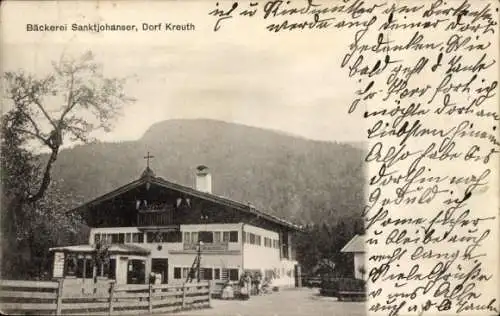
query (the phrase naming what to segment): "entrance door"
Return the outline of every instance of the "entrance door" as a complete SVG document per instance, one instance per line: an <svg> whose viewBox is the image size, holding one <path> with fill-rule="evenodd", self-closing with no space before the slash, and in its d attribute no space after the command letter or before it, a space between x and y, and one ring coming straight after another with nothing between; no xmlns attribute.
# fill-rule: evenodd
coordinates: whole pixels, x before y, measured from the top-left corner
<svg viewBox="0 0 500 316"><path fill-rule="evenodd" d="M152 260L152 264L151 271L157 274L161 274L161 283L164 284L168 283L168 259L162 258L153 258Z"/></svg>
<svg viewBox="0 0 500 316"><path fill-rule="evenodd" d="M297 264L295 264L294 267L295 286L296 287L302 287L302 281L301 270L301 266Z"/></svg>
<svg viewBox="0 0 500 316"><path fill-rule="evenodd" d="M145 260L132 259L128 260L127 271L127 284L145 284Z"/></svg>

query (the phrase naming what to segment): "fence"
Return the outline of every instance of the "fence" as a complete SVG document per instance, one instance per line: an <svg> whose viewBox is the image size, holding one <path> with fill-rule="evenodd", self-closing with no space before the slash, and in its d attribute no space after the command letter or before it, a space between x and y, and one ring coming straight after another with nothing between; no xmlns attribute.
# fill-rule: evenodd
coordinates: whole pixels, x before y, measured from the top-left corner
<svg viewBox="0 0 500 316"><path fill-rule="evenodd" d="M366 282L364 280L348 278L323 278L320 290L320 294L326 296L334 296L338 298L338 300L350 299L351 300L366 300L367 296L366 286Z"/></svg>
<svg viewBox="0 0 500 316"><path fill-rule="evenodd" d="M210 283L192 283L180 285L116 285L111 282L108 293L97 293L90 295L86 295L70 292L64 293L63 278L57 282L19 281L0 280L0 310L5 313L21 314L19 313L38 315L42 314L57 315L68 315L75 314L98 315L149 314L163 312L170 312L195 308L203 308L210 307Z"/></svg>

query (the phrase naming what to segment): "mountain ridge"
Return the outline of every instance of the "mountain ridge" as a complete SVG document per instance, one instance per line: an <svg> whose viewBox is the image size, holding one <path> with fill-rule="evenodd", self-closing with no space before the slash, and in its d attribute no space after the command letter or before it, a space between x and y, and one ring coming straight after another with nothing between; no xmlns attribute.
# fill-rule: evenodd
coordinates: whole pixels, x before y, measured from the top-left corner
<svg viewBox="0 0 500 316"><path fill-rule="evenodd" d="M63 183L64 191L81 197L81 202L90 200L137 179L147 164L142 158L148 151L152 154L151 167L158 176L173 182L192 187L194 183L194 168L199 164L207 165L212 173L214 194L222 196L245 203L249 202L268 213L303 223L333 221L340 218L361 216L364 194L363 150L349 144L314 140L278 131L208 119L195 119L189 120L177 119L155 123L136 141L85 144L62 150L54 167L53 179Z"/></svg>

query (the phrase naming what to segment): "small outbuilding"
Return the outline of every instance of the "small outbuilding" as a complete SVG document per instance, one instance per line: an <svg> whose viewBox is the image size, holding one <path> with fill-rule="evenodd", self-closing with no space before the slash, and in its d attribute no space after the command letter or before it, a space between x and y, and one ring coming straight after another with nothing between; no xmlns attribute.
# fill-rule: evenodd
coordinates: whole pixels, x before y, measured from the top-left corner
<svg viewBox="0 0 500 316"><path fill-rule="evenodd" d="M354 277L357 279L364 279L366 274L365 259L365 235L355 235L341 250L342 253L353 253L354 257Z"/></svg>

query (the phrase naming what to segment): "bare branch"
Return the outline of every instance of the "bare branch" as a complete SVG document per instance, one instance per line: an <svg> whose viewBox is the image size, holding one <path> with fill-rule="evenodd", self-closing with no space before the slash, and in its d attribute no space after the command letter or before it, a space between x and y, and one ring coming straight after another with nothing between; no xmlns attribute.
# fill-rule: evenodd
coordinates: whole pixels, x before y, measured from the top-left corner
<svg viewBox="0 0 500 316"><path fill-rule="evenodd" d="M30 114L26 113L23 112L22 114L29 120L31 124L35 131L36 136L46 144L46 140L44 136L40 130L37 124L33 119Z"/></svg>
<svg viewBox="0 0 500 316"><path fill-rule="evenodd" d="M69 88L66 108L62 113L59 120L59 128L62 123L66 115L75 107L77 103L73 101L74 91L74 79L75 73L73 70L70 75L71 75L70 85Z"/></svg>
<svg viewBox="0 0 500 316"><path fill-rule="evenodd" d="M19 128L17 128L17 127L13 129L17 132L18 132L27 134L39 140L43 143L47 145L49 145L49 143L47 139L46 139L39 133L32 132L28 130Z"/></svg>
<svg viewBox="0 0 500 316"><path fill-rule="evenodd" d="M56 128L56 125L54 121L42 105L39 101L39 100L34 99L33 101L41 111L47 119L51 124L52 125Z"/></svg>

